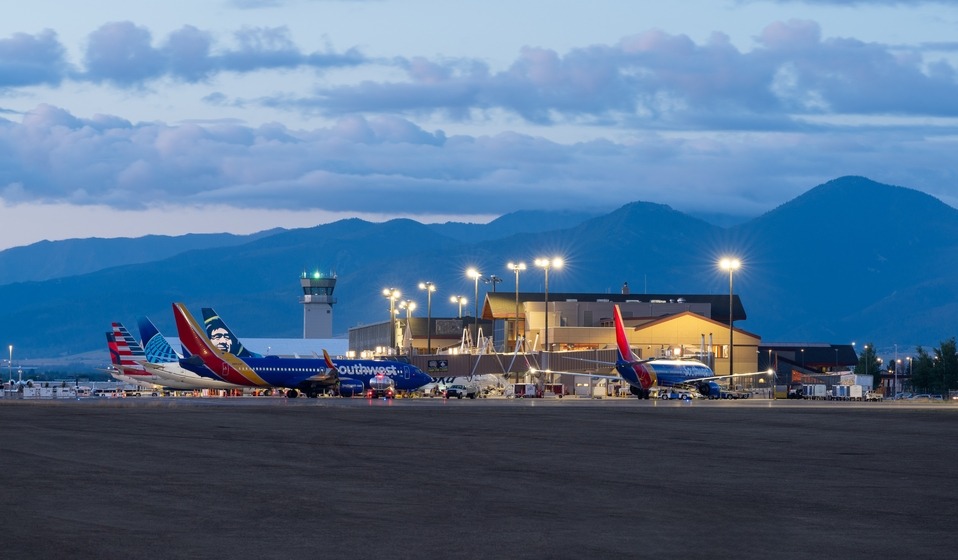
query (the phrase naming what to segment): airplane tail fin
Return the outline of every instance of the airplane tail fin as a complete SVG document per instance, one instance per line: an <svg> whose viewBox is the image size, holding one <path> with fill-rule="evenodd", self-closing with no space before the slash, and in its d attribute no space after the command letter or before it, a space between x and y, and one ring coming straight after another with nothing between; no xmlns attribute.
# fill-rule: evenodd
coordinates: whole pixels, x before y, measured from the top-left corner
<svg viewBox="0 0 958 560"><path fill-rule="evenodd" d="M248 350L225 323L221 317L211 308L202 308L201 311L203 318L204 326L208 337L212 339L214 331L221 331L224 335L230 339L230 348L229 352L240 358L249 357L262 357L262 355Z"/></svg>
<svg viewBox="0 0 958 560"><path fill-rule="evenodd" d="M191 354L205 355L216 354L216 350L207 337L205 331L183 304L179 303L173 303L173 310L178 336L184 348Z"/></svg>
<svg viewBox="0 0 958 560"><path fill-rule="evenodd" d="M620 309L618 305L614 305L613 311L614 313L614 321L617 347L620 361L627 362L631 362L635 361L635 357L631 349L626 333Z"/></svg>
<svg viewBox="0 0 958 560"><path fill-rule="evenodd" d="M179 358L175 351L165 338L160 334L158 330L149 318L140 316L137 320L141 340L147 361L151 363L171 363L176 362Z"/></svg>
<svg viewBox="0 0 958 560"><path fill-rule="evenodd" d="M616 365L616 369L631 385L640 387L645 391L657 383L657 376L654 370L634 355L629 344L619 306L615 305L613 310L616 335L616 341L619 356Z"/></svg>
<svg viewBox="0 0 958 560"><path fill-rule="evenodd" d="M324 348L323 353L324 360L325 362L327 367L331 369L335 369L335 365L331 359L327 351Z"/></svg>
<svg viewBox="0 0 958 560"><path fill-rule="evenodd" d="M106 337L108 349L110 356L111 362L114 366L118 367L121 365L121 361L118 348L115 337L113 331L106 331Z"/></svg>
<svg viewBox="0 0 958 560"><path fill-rule="evenodd" d="M233 354L224 351L215 346L207 336L204 328L192 315L182 303L172 303L178 336L186 352L197 357L209 369L223 380L238 385L268 386L269 385L256 371L246 366L242 360Z"/></svg>
<svg viewBox="0 0 958 560"><path fill-rule="evenodd" d="M112 325L112 331L108 337L108 344L111 350L111 359L113 352L113 348L116 347L116 357L119 362L114 362L121 370L134 374L138 373L142 374L146 372L142 362L146 361L145 354L141 346L125 327L121 323L115 322Z"/></svg>

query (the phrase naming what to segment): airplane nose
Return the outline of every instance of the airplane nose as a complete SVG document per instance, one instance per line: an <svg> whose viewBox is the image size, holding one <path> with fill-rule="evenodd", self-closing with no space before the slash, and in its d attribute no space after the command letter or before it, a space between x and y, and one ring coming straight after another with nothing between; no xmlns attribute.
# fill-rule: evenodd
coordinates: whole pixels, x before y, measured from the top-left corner
<svg viewBox="0 0 958 560"><path fill-rule="evenodd" d="M416 377L421 386L432 382L432 378L421 370L417 368L416 373Z"/></svg>

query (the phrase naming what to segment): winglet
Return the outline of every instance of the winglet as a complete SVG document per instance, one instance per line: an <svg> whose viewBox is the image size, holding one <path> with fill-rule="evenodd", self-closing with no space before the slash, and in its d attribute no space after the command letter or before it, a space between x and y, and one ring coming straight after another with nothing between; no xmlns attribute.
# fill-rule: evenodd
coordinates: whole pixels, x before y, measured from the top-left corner
<svg viewBox="0 0 958 560"><path fill-rule="evenodd" d="M335 365L331 359L328 353L324 348L323 350L323 356L327 367L332 370L336 370L336 366Z"/></svg>

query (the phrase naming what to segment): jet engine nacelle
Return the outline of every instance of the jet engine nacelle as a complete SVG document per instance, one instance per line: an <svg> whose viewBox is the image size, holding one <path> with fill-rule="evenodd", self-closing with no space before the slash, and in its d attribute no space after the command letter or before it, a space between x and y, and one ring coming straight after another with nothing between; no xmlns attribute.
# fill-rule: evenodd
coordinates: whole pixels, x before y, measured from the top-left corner
<svg viewBox="0 0 958 560"><path fill-rule="evenodd" d="M710 382L702 382L698 384L697 388L700 394L707 397L711 399L717 399L721 397L721 387L717 383L709 381Z"/></svg>
<svg viewBox="0 0 958 560"><path fill-rule="evenodd" d="M349 379L341 379L339 386L339 394L343 397L350 397L363 394L364 390L364 386L361 381Z"/></svg>

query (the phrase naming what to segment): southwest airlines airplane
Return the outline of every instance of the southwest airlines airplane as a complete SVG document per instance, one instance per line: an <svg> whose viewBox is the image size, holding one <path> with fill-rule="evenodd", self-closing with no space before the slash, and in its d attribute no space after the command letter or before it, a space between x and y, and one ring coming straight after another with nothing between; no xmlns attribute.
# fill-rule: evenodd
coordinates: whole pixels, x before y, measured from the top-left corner
<svg viewBox="0 0 958 560"><path fill-rule="evenodd" d="M693 390L710 399L721 398L723 388L715 381L732 377L764 375L768 372L745 373L717 376L707 365L695 360L674 360L654 359L642 360L633 355L625 330L619 306L614 305L614 320L617 349L617 359L614 365L619 376L611 376L564 372L553 372L565 375L575 375L606 379L625 380L629 385L631 393L641 399L648 399L653 387L669 387Z"/></svg>
<svg viewBox="0 0 958 560"><path fill-rule="evenodd" d="M300 391L310 397L314 397L324 390L331 389L343 396L351 396L365 391L370 388L370 381L376 382L387 378L392 381L396 390L414 390L432 381L431 377L415 366L403 362L379 360L340 360L333 362L324 351L324 358L285 358L276 356L248 357L239 357L214 345L207 335L206 330L181 303L172 303L179 338L186 351L200 358L206 366L222 380L236 385L286 388L288 397L297 397Z"/></svg>

